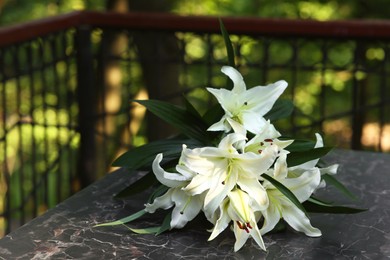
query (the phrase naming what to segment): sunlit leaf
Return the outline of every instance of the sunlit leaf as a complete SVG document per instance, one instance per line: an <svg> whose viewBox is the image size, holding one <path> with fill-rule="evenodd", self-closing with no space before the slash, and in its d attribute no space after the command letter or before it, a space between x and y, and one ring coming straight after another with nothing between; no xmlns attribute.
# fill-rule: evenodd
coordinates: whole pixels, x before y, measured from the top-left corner
<svg viewBox="0 0 390 260"><path fill-rule="evenodd" d="M130 222L139 218L143 216L143 215L147 213L144 209L141 210L131 215L118 220L112 222L104 223L96 225L94 226L97 227L106 226L110 226L121 225Z"/></svg>
<svg viewBox="0 0 390 260"><path fill-rule="evenodd" d="M161 226L156 227L142 228L141 229L131 228L127 226L126 226L128 229L135 233L140 234L154 234L158 232L161 228Z"/></svg>

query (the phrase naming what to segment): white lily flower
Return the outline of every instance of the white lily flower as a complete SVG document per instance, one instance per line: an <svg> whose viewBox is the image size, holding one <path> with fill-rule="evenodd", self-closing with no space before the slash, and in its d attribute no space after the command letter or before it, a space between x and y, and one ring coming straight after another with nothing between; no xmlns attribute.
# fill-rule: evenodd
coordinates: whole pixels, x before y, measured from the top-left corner
<svg viewBox="0 0 390 260"><path fill-rule="evenodd" d="M154 213L158 208L167 209L175 206L172 212L172 218L170 224L171 229L174 228L182 228L190 221L196 217L201 210L203 205L203 195L192 196L181 189L186 186L195 174L187 168L180 164L176 166L177 173L171 173L167 172L160 166L163 156L162 154L158 154L153 162L152 168L155 175L159 182L170 188L168 190L165 194L157 198L150 204L145 204L145 212Z"/></svg>
<svg viewBox="0 0 390 260"><path fill-rule="evenodd" d="M264 188L261 184L258 179L261 174L267 171L274 162L278 154L278 150L276 146L268 146L261 154L252 152L242 153L233 145L238 144L241 146L246 137L239 134L234 133L228 135L222 139L218 147L208 147L183 150L182 156L181 160L187 167L197 174L183 190L190 194L197 195L207 191L204 202L204 211L207 218L212 221L215 212L231 190L238 185L243 190L255 198L254 209L257 210L265 209L268 205L268 199Z"/></svg>
<svg viewBox="0 0 390 260"><path fill-rule="evenodd" d="M220 216L215 225L211 235L208 241L212 240L222 232L229 224L232 220L234 223L234 231L236 239L234 247L234 251L238 251L245 243L250 236L254 239L259 246L264 250L266 250L260 231L258 228L255 213L253 210L253 197L250 196L245 192L239 189L234 189L233 191L229 192L228 197L224 200L220 206Z"/></svg>
<svg viewBox="0 0 390 260"><path fill-rule="evenodd" d="M319 160L320 159L315 159L305 163L292 167L289 168L289 175L291 176L295 176L295 177L300 175L304 172L308 170L313 170L311 169L317 168L317 164ZM335 175L337 172L339 166L338 164L334 164L324 168L319 168L321 175L326 174ZM314 147L315 148L319 148L324 146L324 143L322 138L320 134L317 133L315 134L316 138L316 143ZM325 181L322 180L318 188L324 188L326 185Z"/></svg>
<svg viewBox="0 0 390 260"><path fill-rule="evenodd" d="M276 139L282 135L275 129L275 128L273 124L272 125L268 119L262 131L253 137L250 141L245 144L245 152L253 152L258 153L262 152L265 148L271 145L276 145L280 151L282 150L295 141L293 140L287 140L283 141L278 139Z"/></svg>
<svg viewBox="0 0 390 260"><path fill-rule="evenodd" d="M260 132L267 121L262 117L269 111L270 111L275 102L284 91L288 85L286 81L282 80L266 86L257 86L247 90L242 76L235 68L228 66L223 66L221 71L229 77L233 81L234 85L233 90L207 88L207 90L215 96L225 112L225 114L220 121L212 125L208 130L211 131L222 131L229 132L232 128L236 133L245 134L246 131L256 134ZM233 122L237 122L239 124L234 124Z"/></svg>
<svg viewBox="0 0 390 260"><path fill-rule="evenodd" d="M262 211L264 218L264 224L261 230L261 234L265 234L273 229L282 217L294 230L305 233L306 235L314 237L321 236L321 231L311 225L310 221L303 211L296 206L284 195L275 187L266 180L263 184L266 189L270 201L269 206L266 210ZM307 200L311 196L315 189L319 186L321 178L319 169L315 167L309 170L307 170L297 177L293 178L288 178L286 159L286 154L281 154L277 161L273 172L268 172L269 175L277 180L290 190L297 198L301 203Z"/></svg>

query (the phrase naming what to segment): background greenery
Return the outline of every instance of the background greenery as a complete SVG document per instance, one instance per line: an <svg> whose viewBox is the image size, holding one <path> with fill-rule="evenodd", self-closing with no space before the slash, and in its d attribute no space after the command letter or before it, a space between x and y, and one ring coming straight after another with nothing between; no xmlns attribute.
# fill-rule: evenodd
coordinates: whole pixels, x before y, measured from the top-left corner
<svg viewBox="0 0 390 260"><path fill-rule="evenodd" d="M158 9L186 15L215 15L248 16L281 18L326 20L341 19L388 19L390 12L388 6L389 2L385 0L309 0L305 1L299 0L244 0L240 1L230 0L202 0L201 2L196 0L159 0L161 1L147 0L143 1L137 0L128 0L129 6L145 6L144 9L158 10ZM36 0L32 1L28 0L0 0L0 25L14 24L35 19L42 18L72 11L89 9L94 10L105 10L109 2L122 2L117 0Z"/></svg>

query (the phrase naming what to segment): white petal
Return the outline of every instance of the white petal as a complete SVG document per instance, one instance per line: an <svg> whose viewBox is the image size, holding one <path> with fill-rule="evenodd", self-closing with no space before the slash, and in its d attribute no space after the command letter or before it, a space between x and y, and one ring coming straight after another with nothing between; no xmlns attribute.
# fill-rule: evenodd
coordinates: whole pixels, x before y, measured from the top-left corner
<svg viewBox="0 0 390 260"><path fill-rule="evenodd" d="M250 178L255 176L259 176L265 172L271 167L275 160L278 154L278 148L275 146L269 146L260 154L256 154L251 152L240 154L239 161L240 166L242 171L241 175L244 177L248 177Z"/></svg>
<svg viewBox="0 0 390 260"><path fill-rule="evenodd" d="M171 187L175 187L182 186L183 184L183 180L185 180L185 177L181 175L172 173L165 172L165 171L160 165L160 164L162 160L163 156L160 152L160 154L158 154L154 160L152 165L152 169L158 181L166 186Z"/></svg>
<svg viewBox="0 0 390 260"><path fill-rule="evenodd" d="M239 249L243 248L242 247L245 243L250 235L250 234L243 230L239 228L239 227L235 221L234 224L234 232L236 240L235 244L234 245L234 250L236 253Z"/></svg>
<svg viewBox="0 0 390 260"><path fill-rule="evenodd" d="M223 116L221 120L216 123L215 123L208 128L207 131L220 131L229 132L231 129L231 125L227 123L226 122L226 116Z"/></svg>
<svg viewBox="0 0 390 260"><path fill-rule="evenodd" d="M146 204L145 207L145 211L149 212L150 213L154 213L157 209L161 208L162 209L166 209L171 208L174 204L174 202L172 200L172 196L174 189L171 188L163 195L159 197L155 198L155 199L152 204Z"/></svg>
<svg viewBox="0 0 390 260"><path fill-rule="evenodd" d="M258 228L257 223L253 222L251 223L252 229L250 229L250 234L252 237L260 247L261 248L265 251L266 251L266 248L260 232Z"/></svg>
<svg viewBox="0 0 390 260"><path fill-rule="evenodd" d="M184 180L189 180L193 178L196 174L196 173L192 171L187 167L184 165L178 164L176 167L177 172L178 172L186 179Z"/></svg>
<svg viewBox="0 0 390 260"><path fill-rule="evenodd" d="M286 148L287 147L295 141L293 140L280 140L276 139L274 142L274 144L275 144L282 149Z"/></svg>
<svg viewBox="0 0 390 260"><path fill-rule="evenodd" d="M245 141L246 138L245 135L235 133L228 135L221 140L217 148L228 153L232 153L239 154L233 145L238 142ZM216 156L219 156L223 153L220 153Z"/></svg>
<svg viewBox="0 0 390 260"><path fill-rule="evenodd" d="M306 216L303 211L302 211L295 206L296 205L291 204L291 206L283 208L283 217L286 222L294 229L297 231L305 233L307 236L316 237L321 236L321 232L319 229L312 226L309 219Z"/></svg>
<svg viewBox="0 0 390 260"><path fill-rule="evenodd" d="M211 176L206 175L202 175L198 174L199 175L195 176L187 186L183 188L183 192L184 191L192 195L195 195L200 194L205 191L209 189L212 183L212 179Z"/></svg>
<svg viewBox="0 0 390 260"><path fill-rule="evenodd" d="M322 147L324 146L322 137L321 136L319 133L315 133L316 139L315 149L316 148Z"/></svg>
<svg viewBox="0 0 390 260"><path fill-rule="evenodd" d="M229 193L228 196L230 200L230 206L228 210L232 219L242 221L240 222L246 223L250 222L251 218L252 210L250 207L250 199L249 195L245 192L239 189L235 189Z"/></svg>
<svg viewBox="0 0 390 260"><path fill-rule="evenodd" d="M226 75L233 81L234 85L233 92L240 93L246 91L246 87L242 76L235 68L228 66L223 66L221 70L225 75Z"/></svg>
<svg viewBox="0 0 390 260"><path fill-rule="evenodd" d="M237 107L237 103L236 102L237 98L235 94L228 90L223 88L221 89L207 88L208 91L215 96L217 100L225 112L227 116L232 117L231 110Z"/></svg>
<svg viewBox="0 0 390 260"><path fill-rule="evenodd" d="M217 164L223 163L223 160L221 160L221 152L218 148L212 147L205 147L203 148L187 149L183 150L181 158L181 162L185 165L191 170L199 174L208 175L213 173Z"/></svg>
<svg viewBox="0 0 390 260"><path fill-rule="evenodd" d="M176 188L172 195L172 199L175 204L175 208L173 209L171 223L170 221L171 228L180 228L184 227L187 223L196 217L200 211L202 207L202 201L199 196L189 196L184 192Z"/></svg>
<svg viewBox="0 0 390 260"><path fill-rule="evenodd" d="M267 192L257 179L257 178L252 179L246 178L241 178L243 177L239 178L237 183L243 191L245 191L251 198L255 203L255 205L253 205L253 210L257 211L260 210L264 210L268 207L269 203Z"/></svg>
<svg viewBox="0 0 390 260"><path fill-rule="evenodd" d="M246 136L246 128L245 130L244 126L230 118L226 118L227 123L230 125L229 130L230 132L230 129L233 129L234 133L240 134L244 136Z"/></svg>
<svg viewBox="0 0 390 260"><path fill-rule="evenodd" d="M304 202L305 201L311 196L315 189L319 186L321 178L318 168L313 169L305 172L301 175L298 177L294 178L290 178L279 180L282 184L286 186L290 191L294 193L294 194L300 202Z"/></svg>
<svg viewBox="0 0 390 260"><path fill-rule="evenodd" d="M263 226L260 230L261 234L263 235L274 229L274 228L280 220L281 217L276 205L274 204L279 202L276 200L272 200L271 198L269 206L265 211L262 211L262 213L264 218L264 222ZM272 196L270 193L269 194L269 196Z"/></svg>
<svg viewBox="0 0 390 260"><path fill-rule="evenodd" d="M252 133L257 134L263 131L267 123L266 119L259 114L254 111L244 111L242 114L242 122L245 129Z"/></svg>
<svg viewBox="0 0 390 260"><path fill-rule="evenodd" d="M267 86L260 86L254 87L245 92L245 94L248 99L248 105L254 104L254 107L250 109L258 114L258 115L263 116L269 111L270 111L273 106L275 102L284 91L287 87L287 81L281 80Z"/></svg>
<svg viewBox="0 0 390 260"><path fill-rule="evenodd" d="M274 170L274 177L279 180L287 178L288 170L286 159L287 159L287 154L285 153L281 153L275 163Z"/></svg>
<svg viewBox="0 0 390 260"><path fill-rule="evenodd" d="M204 211L207 211L207 213L210 217L215 212L230 191L233 189L237 182L237 172L232 172L228 178L226 171L227 168L223 168L219 174L217 171L216 175L219 178L213 178L213 183L209 191L206 195L204 202Z"/></svg>
<svg viewBox="0 0 390 260"><path fill-rule="evenodd" d="M326 174L333 175L337 174L337 171L339 166L338 164L334 164L334 165L329 166L325 168L320 168L321 175Z"/></svg>
<svg viewBox="0 0 390 260"><path fill-rule="evenodd" d="M210 236L208 240L209 241L213 240L216 237L223 231L226 229L229 224L231 220L228 214L227 213L227 206L229 202L228 198L227 200L226 198L222 203L220 207L220 216L216 222L211 235Z"/></svg>

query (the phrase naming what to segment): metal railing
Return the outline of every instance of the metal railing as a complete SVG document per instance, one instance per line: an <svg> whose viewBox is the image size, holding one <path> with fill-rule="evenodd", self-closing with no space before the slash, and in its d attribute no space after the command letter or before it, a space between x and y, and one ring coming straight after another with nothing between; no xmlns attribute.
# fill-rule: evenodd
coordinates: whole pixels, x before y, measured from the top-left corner
<svg viewBox="0 0 390 260"><path fill-rule="evenodd" d="M135 98L149 97L178 102L182 94L186 93L193 104L200 110L215 101L205 93L204 87L221 87L226 81L219 68L226 63L223 40L219 34L218 18L212 17L183 17L166 14L134 13L125 14L86 12L77 12L17 26L0 29L0 211L5 233L38 215L105 173L113 159L126 149L144 142L146 138L155 139L171 134L172 130L153 118L143 119L144 113L128 101ZM327 22L280 20L245 18L223 18L224 22L232 38L236 53L238 66L249 86L262 85L281 79L288 81L290 85L284 96L293 99L298 108L289 120L278 122L282 133L312 138L315 132L325 132L329 144L341 147L381 151L388 150L385 133L389 126L390 100L390 22L345 21Z"/></svg>

